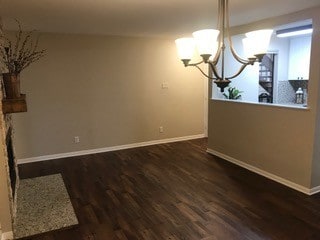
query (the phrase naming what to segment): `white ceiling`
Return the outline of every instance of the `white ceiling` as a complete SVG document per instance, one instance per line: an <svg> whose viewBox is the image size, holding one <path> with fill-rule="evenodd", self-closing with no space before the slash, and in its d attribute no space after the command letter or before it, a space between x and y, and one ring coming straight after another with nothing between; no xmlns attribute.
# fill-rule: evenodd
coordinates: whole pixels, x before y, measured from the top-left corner
<svg viewBox="0 0 320 240"><path fill-rule="evenodd" d="M217 0L0 0L0 16L2 16L5 29L14 29L16 24L13 19L16 18L22 23L24 29L29 30L35 29L40 31L49 32L77 33L96 34L126 35L141 36L180 36L198 29L211 27L215 27L216 16ZM231 25L238 25L251 22L262 19L285 14L316 6L320 6L320 0L229 0Z"/></svg>

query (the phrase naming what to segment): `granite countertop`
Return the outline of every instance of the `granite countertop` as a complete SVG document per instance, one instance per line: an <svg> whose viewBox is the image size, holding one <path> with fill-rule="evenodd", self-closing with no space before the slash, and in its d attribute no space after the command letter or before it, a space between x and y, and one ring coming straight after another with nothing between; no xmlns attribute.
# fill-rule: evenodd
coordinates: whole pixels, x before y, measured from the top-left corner
<svg viewBox="0 0 320 240"><path fill-rule="evenodd" d="M307 104L298 104L293 102L290 102L286 103L282 103L280 104L293 106L300 107L307 107Z"/></svg>

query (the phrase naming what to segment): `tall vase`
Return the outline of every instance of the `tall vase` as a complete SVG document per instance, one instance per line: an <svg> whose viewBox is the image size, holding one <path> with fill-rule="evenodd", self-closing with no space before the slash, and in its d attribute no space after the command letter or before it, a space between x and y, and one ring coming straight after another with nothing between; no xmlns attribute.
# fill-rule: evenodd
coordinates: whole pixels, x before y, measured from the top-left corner
<svg viewBox="0 0 320 240"><path fill-rule="evenodd" d="M2 73L4 85L6 97L8 99L16 99L21 97L20 90L20 76L19 74L11 73Z"/></svg>

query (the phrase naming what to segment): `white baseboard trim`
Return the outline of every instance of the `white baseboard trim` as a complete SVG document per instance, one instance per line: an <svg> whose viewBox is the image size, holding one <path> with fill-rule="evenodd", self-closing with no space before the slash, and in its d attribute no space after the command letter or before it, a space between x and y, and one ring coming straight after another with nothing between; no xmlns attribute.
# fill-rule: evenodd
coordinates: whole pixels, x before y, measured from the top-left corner
<svg viewBox="0 0 320 240"><path fill-rule="evenodd" d="M6 232L2 233L1 238L1 240L12 240L13 238L13 232L12 231L10 232Z"/></svg>
<svg viewBox="0 0 320 240"><path fill-rule="evenodd" d="M248 170L263 176L274 181L275 181L288 187L301 192L308 195L312 195L316 193L320 192L320 186L310 189L303 186L295 183L263 170L248 164L229 156L219 152L211 149L207 149L207 152L220 158L244 168Z"/></svg>
<svg viewBox="0 0 320 240"><path fill-rule="evenodd" d="M72 152L56 154L40 156L36 157L26 158L22 159L18 159L18 164L21 164L34 162L64 158L78 156L93 154L107 152L126 149L139 147L168 143L189 140L203 138L206 136L203 134L197 134L199 135L195 135L180 137L163 139L144 142L129 144L116 146L101 148L86 150Z"/></svg>
<svg viewBox="0 0 320 240"><path fill-rule="evenodd" d="M310 195L312 195L320 192L320 186L319 186L312 188L310 191Z"/></svg>

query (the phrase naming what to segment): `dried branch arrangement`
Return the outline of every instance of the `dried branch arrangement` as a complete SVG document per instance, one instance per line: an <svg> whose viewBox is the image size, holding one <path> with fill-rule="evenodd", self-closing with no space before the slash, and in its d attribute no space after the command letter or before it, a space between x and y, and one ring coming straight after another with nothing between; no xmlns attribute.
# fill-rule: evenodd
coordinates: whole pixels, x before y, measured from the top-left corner
<svg viewBox="0 0 320 240"><path fill-rule="evenodd" d="M17 25L18 23L19 31L15 35L15 39L12 41L8 38L4 36L1 36L0 52L0 56L7 69L8 72L14 74L18 74L32 63L38 60L45 55L45 50L38 50L38 45L39 37L38 35L34 41L33 35L34 31L23 33L20 23L16 19Z"/></svg>

